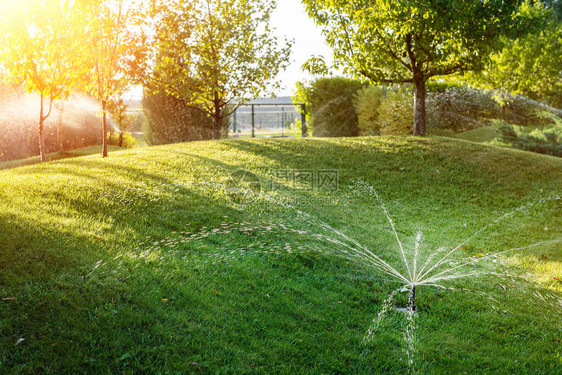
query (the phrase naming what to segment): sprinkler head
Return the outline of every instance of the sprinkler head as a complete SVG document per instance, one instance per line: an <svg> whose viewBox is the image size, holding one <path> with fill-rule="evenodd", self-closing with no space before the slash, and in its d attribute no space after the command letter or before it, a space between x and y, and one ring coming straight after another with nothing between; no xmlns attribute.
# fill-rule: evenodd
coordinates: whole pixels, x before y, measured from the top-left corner
<svg viewBox="0 0 562 375"><path fill-rule="evenodd" d="M413 313L416 312L415 300L416 286L414 283L411 287L410 291L410 295L409 300L408 310Z"/></svg>

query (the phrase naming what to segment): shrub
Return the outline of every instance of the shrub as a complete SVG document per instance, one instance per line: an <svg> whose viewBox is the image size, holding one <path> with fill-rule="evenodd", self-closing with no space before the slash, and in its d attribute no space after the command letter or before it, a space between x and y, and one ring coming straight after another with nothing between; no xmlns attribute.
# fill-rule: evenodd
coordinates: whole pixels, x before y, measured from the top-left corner
<svg viewBox="0 0 562 375"><path fill-rule="evenodd" d="M488 121L498 118L500 114L500 110L491 92L486 91L464 86L439 83L430 83L426 86L428 90L426 107L427 113L427 124L428 128L440 129L449 129L455 132L460 132L488 125Z"/></svg>
<svg viewBox="0 0 562 375"><path fill-rule="evenodd" d="M389 87L372 85L366 86L357 81L348 80L343 78L321 78L308 85L300 84L294 100L306 102L308 109L307 118L315 136L342 136L396 134L407 134L411 132L413 120L413 100L410 85ZM496 94L492 91L463 86L456 84L437 82L427 83L426 120L430 133L449 136L472 129L490 125L502 117L502 109L496 100ZM505 114L507 122L518 125L530 125L541 126L552 124L552 119L537 115L540 110L544 111L546 107L540 103L521 96L510 96L508 103L505 107ZM353 92L353 100L348 99ZM349 107L352 103L353 109Z"/></svg>
<svg viewBox="0 0 562 375"><path fill-rule="evenodd" d="M380 105L387 93L385 88L381 86L377 86L371 85L360 90L356 93L355 102L355 107L358 117L358 126L361 135L381 135L381 125L379 119Z"/></svg>
<svg viewBox="0 0 562 375"><path fill-rule="evenodd" d="M134 147L135 142L135 138L129 133L124 131L121 133L117 131L111 131L113 132L109 132L108 137L109 144L112 145L119 146L125 148L130 148ZM119 138L122 137L122 140Z"/></svg>
<svg viewBox="0 0 562 375"><path fill-rule="evenodd" d="M542 103L536 101L522 96L517 95L511 97L509 104L507 106L507 121L510 123L525 126L542 126L551 125L553 122L553 118L545 115L547 107ZM549 109L556 112L560 115L562 111L551 108Z"/></svg>
<svg viewBox="0 0 562 375"><path fill-rule="evenodd" d="M501 121L497 121L493 124L499 132L504 142L516 148L539 153L562 157L562 120L559 118L555 119L548 115L555 122L554 125L547 126L533 130L525 133L524 129Z"/></svg>
<svg viewBox="0 0 562 375"><path fill-rule="evenodd" d="M152 95L145 94L143 101L143 105L146 117L145 126L145 138L148 143L152 145L156 145L183 142L201 140L212 139L213 135L213 119L207 115L196 109L189 107L180 99L160 93ZM227 136L230 123L229 119L225 119L224 123L221 127L223 136Z"/></svg>
<svg viewBox="0 0 562 375"><path fill-rule="evenodd" d="M297 92L293 99L296 102L305 103L307 107L307 123L309 130L314 136L325 137L342 137L357 136L359 133L357 113L354 106L355 94L366 85L358 81L340 77L333 78L320 78L306 84L300 83L297 84Z"/></svg>
<svg viewBox="0 0 562 375"><path fill-rule="evenodd" d="M413 98L411 93L405 90L397 90L389 91L380 103L379 110L380 132L384 135L397 135L408 134L412 132L413 124Z"/></svg>
<svg viewBox="0 0 562 375"><path fill-rule="evenodd" d="M407 89L399 87L389 88L382 86L369 86L359 91L356 95L355 102L355 106L358 116L359 122L358 126L362 135L391 135L408 134L412 132L413 116L413 100L412 95Z"/></svg>
<svg viewBox="0 0 562 375"><path fill-rule="evenodd" d="M551 124L550 120L537 114L547 107L541 103L519 95L511 95L504 93L503 96L493 91L455 84L430 82L427 86L427 123L429 128L441 130L447 129L459 132L490 125L496 120L503 119L502 107L498 103L498 97L502 97L505 102L505 121L512 124L526 126L530 125L539 126Z"/></svg>

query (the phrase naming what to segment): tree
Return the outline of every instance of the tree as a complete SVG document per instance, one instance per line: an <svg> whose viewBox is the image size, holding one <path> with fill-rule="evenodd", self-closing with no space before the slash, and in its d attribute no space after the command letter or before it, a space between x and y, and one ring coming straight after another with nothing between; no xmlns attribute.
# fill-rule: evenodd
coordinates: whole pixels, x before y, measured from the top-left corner
<svg viewBox="0 0 562 375"><path fill-rule="evenodd" d="M492 54L484 70L476 74L470 74L466 79L473 84L496 92L495 98L501 107L504 121L506 120L505 109L515 95L523 95L532 99L543 101L559 108L562 104L562 70L561 66L562 52L562 24L552 9L546 23L537 31L513 40L507 40L505 48L497 53Z"/></svg>
<svg viewBox="0 0 562 375"><path fill-rule="evenodd" d="M90 20L84 25L86 38L83 51L82 60L89 69L88 78L84 85L84 90L88 92L100 102L102 118L102 156L107 158L107 143L108 125L107 121L108 107L110 100L118 98L127 86L135 81L144 71L146 44L146 38L143 29L143 1L105 0L101 1L87 0L83 2L82 12L84 19Z"/></svg>
<svg viewBox="0 0 562 375"><path fill-rule="evenodd" d="M63 137L63 119L65 104L64 100L59 100L55 105L55 106L59 112L57 131L58 152L64 152Z"/></svg>
<svg viewBox="0 0 562 375"><path fill-rule="evenodd" d="M110 114L114 122L117 124L119 132L119 147L122 148L123 146L123 139L125 131L127 131L131 125L133 121L133 117L127 113L128 105L124 101L122 95L117 95L116 97L111 99L107 104L107 110Z"/></svg>
<svg viewBox="0 0 562 375"><path fill-rule="evenodd" d="M240 104L263 95L271 95L280 84L274 80L280 70L288 67L291 43L286 41L283 46L279 47L277 38L271 35L271 30L268 25L271 14L275 6L275 0L196 0L192 1L166 0L157 10L157 46L155 66L151 80L147 85L153 93L162 92L182 100L188 106L211 116L214 121L213 138L220 138L220 123L237 109Z"/></svg>
<svg viewBox="0 0 562 375"><path fill-rule="evenodd" d="M555 14L558 19L559 22L562 22L562 0L542 0L543 4L544 3L546 8L550 10Z"/></svg>
<svg viewBox="0 0 562 375"><path fill-rule="evenodd" d="M184 101L173 96L160 92L155 94L145 93L143 100L143 106L146 117L144 133L146 141L152 145L156 145L191 141L213 139L213 134L214 120L206 114L201 111L195 109L191 106L186 106ZM223 119L221 126L221 133L228 133L229 122Z"/></svg>
<svg viewBox="0 0 562 375"><path fill-rule="evenodd" d="M501 47L504 35L511 37L536 24L536 14L541 5L519 0L456 0L359 0L355 1L335 0L303 0L310 16L322 27L328 43L334 50L335 65L343 67L345 72L379 83L411 83L415 86L414 101L414 135L424 135L426 131L425 111L426 83L432 77L449 75L455 73L481 69L488 55ZM305 66L310 70L325 70L323 60L317 57L310 60Z"/></svg>
<svg viewBox="0 0 562 375"><path fill-rule="evenodd" d="M4 66L12 80L22 84L26 91L39 93L40 103L38 125L41 160L46 162L46 151L44 125L52 111L53 105L56 100L67 98L70 94L70 89L77 78L78 67L75 63L76 40L71 37L73 3L69 1L30 0L22 3L12 4L10 9L2 9L11 13L10 22L5 23L3 57Z"/></svg>
<svg viewBox="0 0 562 375"><path fill-rule="evenodd" d="M304 103L306 108L307 122L314 136L327 137L343 137L356 136L359 134L358 123L358 118L354 104L356 93L365 86L362 82L341 77L331 77L329 78L319 78L311 82L305 83L298 82L296 93L292 100L296 103Z"/></svg>

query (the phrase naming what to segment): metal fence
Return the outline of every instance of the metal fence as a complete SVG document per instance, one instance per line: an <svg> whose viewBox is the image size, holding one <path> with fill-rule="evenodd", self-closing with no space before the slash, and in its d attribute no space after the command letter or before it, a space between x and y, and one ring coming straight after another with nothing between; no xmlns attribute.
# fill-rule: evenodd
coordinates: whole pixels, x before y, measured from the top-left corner
<svg viewBox="0 0 562 375"><path fill-rule="evenodd" d="M248 135L252 137L261 136L286 137L291 135L292 130L289 128L296 123L296 119L301 121L301 135L305 137L307 133L306 118L305 113L306 105L301 103L251 103L241 105L234 114L232 120L231 131L234 137L239 137L243 135Z"/></svg>

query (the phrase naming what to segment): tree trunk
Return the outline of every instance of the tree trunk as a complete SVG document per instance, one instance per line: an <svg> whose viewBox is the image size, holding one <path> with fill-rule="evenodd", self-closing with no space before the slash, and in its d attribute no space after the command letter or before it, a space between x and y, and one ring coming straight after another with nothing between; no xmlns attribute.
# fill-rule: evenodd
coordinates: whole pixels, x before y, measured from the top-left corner
<svg viewBox="0 0 562 375"><path fill-rule="evenodd" d="M506 106L504 103L501 108L502 114L502 118L503 122L506 122L507 124L507 119Z"/></svg>
<svg viewBox="0 0 562 375"><path fill-rule="evenodd" d="M301 130L302 134L301 134L303 138L307 137L308 129L307 130L306 115L306 104L301 104Z"/></svg>
<svg viewBox="0 0 562 375"><path fill-rule="evenodd" d="M46 152L45 140L44 131L44 98L42 93L41 92L40 102L41 100L40 107L39 128L39 143L41 159L42 163L47 161Z"/></svg>
<svg viewBox="0 0 562 375"><path fill-rule="evenodd" d="M119 135L119 147L122 148L123 146L123 131L121 131Z"/></svg>
<svg viewBox="0 0 562 375"><path fill-rule="evenodd" d="M102 100L102 146L103 144L102 153L102 157L104 158L108 156L107 145L107 125L106 112L106 108L107 102L104 100Z"/></svg>
<svg viewBox="0 0 562 375"><path fill-rule="evenodd" d="M63 126L63 119L64 103L61 102L59 117L58 130L57 138L58 142L58 147L60 153L64 152L63 139L62 140Z"/></svg>
<svg viewBox="0 0 562 375"><path fill-rule="evenodd" d="M221 131L220 126L221 118L220 113L215 113L214 118L213 138L214 139L220 139L221 135Z"/></svg>
<svg viewBox="0 0 562 375"><path fill-rule="evenodd" d="M213 135L213 139L220 139L220 123L222 118L222 114L221 101L219 97L219 93L215 90L214 97L214 111L213 115L214 121Z"/></svg>
<svg viewBox="0 0 562 375"><path fill-rule="evenodd" d="M425 82L421 79L419 80L415 80L414 110L414 130L412 134L422 136L426 134L426 91Z"/></svg>

